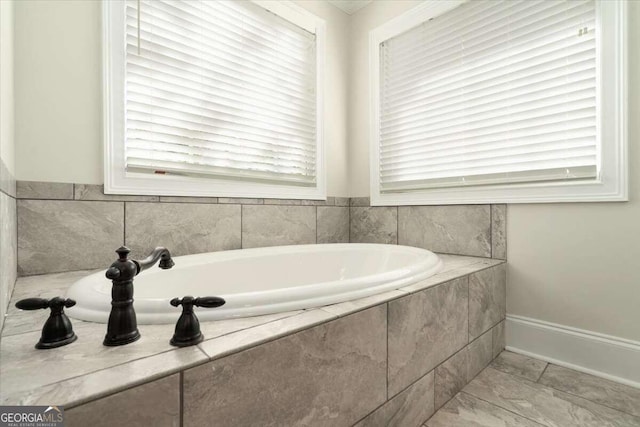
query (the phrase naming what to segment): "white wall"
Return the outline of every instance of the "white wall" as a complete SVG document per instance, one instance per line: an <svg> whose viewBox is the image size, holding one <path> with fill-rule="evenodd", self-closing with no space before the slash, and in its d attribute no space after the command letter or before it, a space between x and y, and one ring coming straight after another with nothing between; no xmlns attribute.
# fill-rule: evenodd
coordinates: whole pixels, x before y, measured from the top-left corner
<svg viewBox="0 0 640 427"><path fill-rule="evenodd" d="M13 64L14 22L13 16L14 10L14 1L0 1L0 110L0 157L3 161L11 174L15 174L14 155L14 85Z"/></svg>
<svg viewBox="0 0 640 427"><path fill-rule="evenodd" d="M18 1L15 6L15 90L16 179L23 180L92 183L102 183L102 152L100 40L100 1Z"/></svg>
<svg viewBox="0 0 640 427"><path fill-rule="evenodd" d="M98 184L103 182L101 68L101 1L70 1L52 0L48 1L24 1L16 3L16 130L17 152L16 178L20 180L87 183ZM327 147L328 195L348 196L346 176L347 167L346 100L346 86L348 46L347 39L348 16L335 7L320 1L298 1L299 4L327 21L327 76L325 141Z"/></svg>
<svg viewBox="0 0 640 427"><path fill-rule="evenodd" d="M369 31L423 2L419 0L377 0L351 16L350 41L349 84L348 105L348 118L349 128L348 132L349 148L349 173L348 178L351 197L369 196L369 190L369 92Z"/></svg>
<svg viewBox="0 0 640 427"><path fill-rule="evenodd" d="M347 173L348 168L347 102L348 82L349 34L349 17L346 13L322 0L296 0L297 4L325 20L327 25L326 61L325 116L324 138L326 149L327 163L327 177L328 195L345 197L349 195L349 190Z"/></svg>
<svg viewBox="0 0 640 427"><path fill-rule="evenodd" d="M14 2L8 0L0 1L0 158L4 166L0 166L0 214L0 331L3 325L5 312L15 283L17 266L17 233L16 200L5 193L13 195L13 178L15 166L14 157L14 76L13 72L14 58Z"/></svg>

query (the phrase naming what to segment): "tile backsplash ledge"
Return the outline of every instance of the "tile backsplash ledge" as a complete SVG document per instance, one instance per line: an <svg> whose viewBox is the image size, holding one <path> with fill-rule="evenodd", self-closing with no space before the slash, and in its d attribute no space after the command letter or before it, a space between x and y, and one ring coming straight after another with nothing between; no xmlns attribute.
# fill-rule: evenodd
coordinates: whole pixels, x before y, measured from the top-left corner
<svg viewBox="0 0 640 427"><path fill-rule="evenodd" d="M18 272L21 276L107 267L115 258L114 250L123 244L130 247L134 258L144 257L156 245L167 246L175 256L214 251L282 245L349 242L398 244L422 247L436 252L504 259L506 254L505 234L506 210L504 205L409 206L370 207L368 198L328 197L326 201L311 200L105 195L102 185L17 181L18 249Z"/></svg>

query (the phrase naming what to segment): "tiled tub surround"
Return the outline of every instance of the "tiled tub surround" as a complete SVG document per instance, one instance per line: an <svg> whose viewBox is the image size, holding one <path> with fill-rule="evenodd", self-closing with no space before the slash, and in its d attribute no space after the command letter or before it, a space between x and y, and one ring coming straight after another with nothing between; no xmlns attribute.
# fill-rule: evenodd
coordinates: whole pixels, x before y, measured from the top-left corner
<svg viewBox="0 0 640 427"><path fill-rule="evenodd" d="M32 349L47 313L11 311L3 332L0 354L0 404L65 404L68 425L101 425L102 415L109 412L109 425L146 425L150 419L157 425L178 425L182 419L183 426L207 425L214 419L217 425L299 425L356 426L383 425L419 426L481 371L503 349L504 299L498 300L493 293L503 294L505 270L503 261L443 254L444 268L440 273L414 285L370 297L313 309L258 317L201 323L205 339L200 345L176 350L167 343L173 331L173 325L141 325L142 340L124 347L108 348L101 345L106 325L74 321L78 342L49 352ZM13 300L33 295L51 296L60 293L86 271L19 278Z"/></svg>
<svg viewBox="0 0 640 427"><path fill-rule="evenodd" d="M16 193L16 183L13 177L2 160L0 158L0 330L3 325L5 312L16 280L17 262L17 222L16 201L15 197Z"/></svg>
<svg viewBox="0 0 640 427"><path fill-rule="evenodd" d="M325 201L270 199L242 199L105 195L101 185L31 182L19 181L17 185L18 205L18 271L20 275L30 275L98 268L106 268L115 258L114 250L124 244L130 247L134 258L143 257L157 245L167 246L174 256L233 249L294 244L325 243L349 243L349 198L330 197Z"/></svg>
<svg viewBox="0 0 640 427"><path fill-rule="evenodd" d="M442 253L506 259L506 205L405 206L370 207L368 198L330 197L325 201L275 199L255 199L104 195L101 185L31 182L19 181L17 185L18 205L18 272L21 276L106 267L114 260L114 250L123 244L132 247L134 257L144 257L155 245L165 245L175 256L222 250L294 244L325 243L385 243L415 246Z"/></svg>

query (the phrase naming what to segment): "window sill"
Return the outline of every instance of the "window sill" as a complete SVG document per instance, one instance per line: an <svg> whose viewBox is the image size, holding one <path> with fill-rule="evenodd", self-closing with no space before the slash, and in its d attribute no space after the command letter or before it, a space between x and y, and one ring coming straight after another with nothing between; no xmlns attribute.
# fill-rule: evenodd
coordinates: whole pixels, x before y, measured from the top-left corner
<svg viewBox="0 0 640 427"><path fill-rule="evenodd" d="M506 204L539 203L590 202L621 202L628 201L628 188L626 176L626 168L621 167L619 176L613 179L583 181L567 183L544 183L477 187L432 189L428 191L387 193L383 194L372 192L371 201L371 206L408 205L441 205L464 204L489 204L493 203Z"/></svg>

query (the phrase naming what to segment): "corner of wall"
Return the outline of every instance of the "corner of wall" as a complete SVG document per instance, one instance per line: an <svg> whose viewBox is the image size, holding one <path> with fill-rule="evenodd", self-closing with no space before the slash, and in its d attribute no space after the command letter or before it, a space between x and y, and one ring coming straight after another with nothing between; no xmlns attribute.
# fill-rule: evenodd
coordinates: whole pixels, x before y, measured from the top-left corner
<svg viewBox="0 0 640 427"><path fill-rule="evenodd" d="M17 272L17 227L15 165L15 140L14 125L15 121L14 82L14 0L0 1L0 90L2 94L0 110L0 330L1 332L10 296L15 284Z"/></svg>

